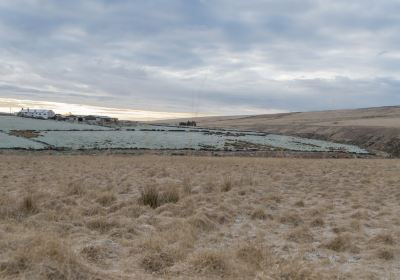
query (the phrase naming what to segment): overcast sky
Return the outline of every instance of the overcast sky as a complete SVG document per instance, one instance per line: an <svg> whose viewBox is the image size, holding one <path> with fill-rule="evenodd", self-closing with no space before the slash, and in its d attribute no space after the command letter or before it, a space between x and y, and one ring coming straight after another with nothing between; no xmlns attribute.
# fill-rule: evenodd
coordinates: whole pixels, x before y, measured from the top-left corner
<svg viewBox="0 0 400 280"><path fill-rule="evenodd" d="M93 108L118 108L122 110L156 111L168 113L189 113L201 115L244 114L349 108L400 104L400 1L394 0L316 0L312 1L266 0L142 0L70 0L66 1L34 0L0 0L0 97L4 100L27 100L89 105Z"/></svg>

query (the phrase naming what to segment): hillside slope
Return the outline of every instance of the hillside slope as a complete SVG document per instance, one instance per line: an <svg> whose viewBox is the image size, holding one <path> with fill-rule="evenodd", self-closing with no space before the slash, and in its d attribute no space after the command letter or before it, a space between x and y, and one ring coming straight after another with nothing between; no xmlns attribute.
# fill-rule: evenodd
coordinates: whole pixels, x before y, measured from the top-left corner
<svg viewBox="0 0 400 280"><path fill-rule="evenodd" d="M400 156L400 106L391 106L389 107L381 107L356 109L307 112L300 112L277 114L266 115L222 117L213 117L195 118L199 126L206 127L211 127L232 128L246 130L253 130L274 133L306 137L310 138L328 140L342 143L353 144L375 151L382 151L396 157ZM177 120L165 122L177 122Z"/></svg>

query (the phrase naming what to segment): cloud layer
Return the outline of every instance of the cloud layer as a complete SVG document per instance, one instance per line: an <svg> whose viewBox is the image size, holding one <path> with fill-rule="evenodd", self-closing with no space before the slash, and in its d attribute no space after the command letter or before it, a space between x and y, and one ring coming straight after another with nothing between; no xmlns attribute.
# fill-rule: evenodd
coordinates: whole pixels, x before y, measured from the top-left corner
<svg viewBox="0 0 400 280"><path fill-rule="evenodd" d="M139 1L121 0L56 1L44 0L0 0L0 97L7 98L69 103L137 110L205 114L243 114L361 107L400 104L400 35L400 3L395 0L324 1L320 0L241 1L221 0L208 1L162 0Z"/></svg>

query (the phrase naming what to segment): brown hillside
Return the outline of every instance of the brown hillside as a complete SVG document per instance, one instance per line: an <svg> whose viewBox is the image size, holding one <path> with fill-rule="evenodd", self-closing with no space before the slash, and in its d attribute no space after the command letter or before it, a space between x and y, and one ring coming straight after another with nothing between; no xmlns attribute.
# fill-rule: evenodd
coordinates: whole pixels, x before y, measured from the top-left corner
<svg viewBox="0 0 400 280"><path fill-rule="evenodd" d="M247 116L236 116L195 118L199 126L206 127L211 127L232 128L246 130L254 130L281 134L292 135L358 145L373 151L383 151L394 156L400 156L400 106L392 106L390 107L382 107L358 109L305 112L299 112L278 114ZM174 120L165 122L175 123L179 120Z"/></svg>

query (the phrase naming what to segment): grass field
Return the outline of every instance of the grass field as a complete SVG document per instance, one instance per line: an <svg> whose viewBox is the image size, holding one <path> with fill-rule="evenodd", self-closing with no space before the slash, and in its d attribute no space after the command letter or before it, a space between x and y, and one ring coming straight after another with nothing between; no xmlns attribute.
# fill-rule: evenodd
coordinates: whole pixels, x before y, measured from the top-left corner
<svg viewBox="0 0 400 280"><path fill-rule="evenodd" d="M190 157L101 155L92 156L0 155L0 279L257 279L400 279L400 160L322 159L297 159Z"/></svg>

